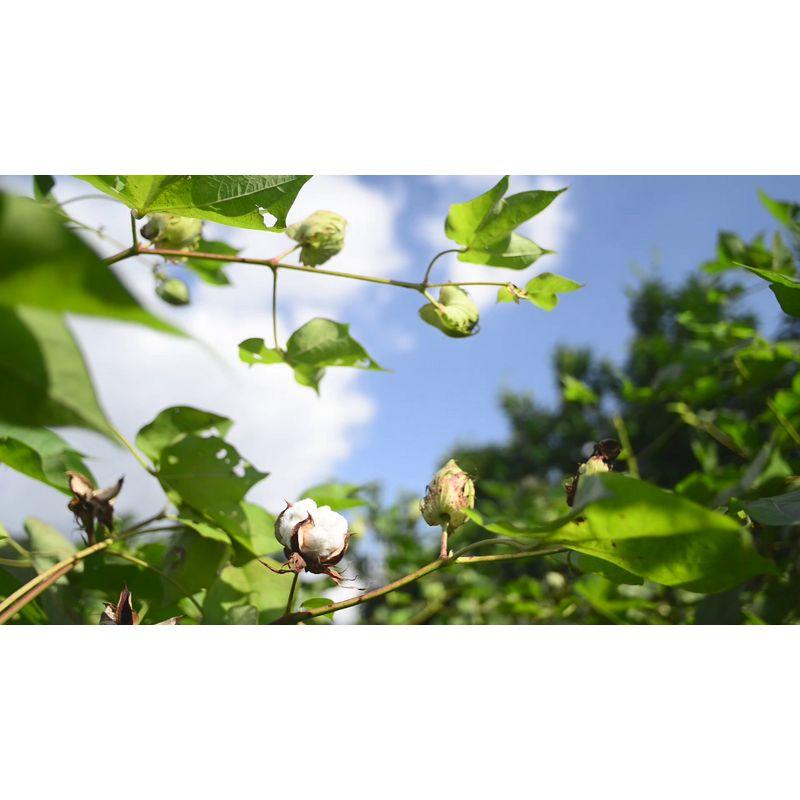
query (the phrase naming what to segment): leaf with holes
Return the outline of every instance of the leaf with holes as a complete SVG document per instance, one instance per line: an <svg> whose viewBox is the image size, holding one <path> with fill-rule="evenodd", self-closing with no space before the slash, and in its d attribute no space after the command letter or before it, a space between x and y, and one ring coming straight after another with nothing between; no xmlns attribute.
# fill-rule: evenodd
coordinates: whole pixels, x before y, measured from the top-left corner
<svg viewBox="0 0 800 800"><path fill-rule="evenodd" d="M163 449L169 445L176 442L188 434L212 434L225 437L233 424L230 419L214 413L188 406L178 406L165 409L156 416L153 421L142 428L136 436L136 446L156 464L160 458Z"/></svg>
<svg viewBox="0 0 800 800"><path fill-rule="evenodd" d="M258 230L283 231L286 225L286 217L299 191L311 176L206 175L188 176L84 176L79 177L133 209L138 217L151 213L160 212L207 220L233 226ZM275 217L274 223L267 225L264 218L265 213Z"/></svg>

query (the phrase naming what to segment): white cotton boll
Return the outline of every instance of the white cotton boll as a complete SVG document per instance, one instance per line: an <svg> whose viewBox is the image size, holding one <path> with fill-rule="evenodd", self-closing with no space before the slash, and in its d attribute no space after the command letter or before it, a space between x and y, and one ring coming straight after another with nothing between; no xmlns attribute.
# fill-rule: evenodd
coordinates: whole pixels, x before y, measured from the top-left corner
<svg viewBox="0 0 800 800"><path fill-rule="evenodd" d="M291 539L295 526L299 523L307 519L310 513L314 518L317 510L317 505L315 501L309 498L306 498L290 505L281 515L278 521L277 530L279 540L287 547L291 547Z"/></svg>
<svg viewBox="0 0 800 800"><path fill-rule="evenodd" d="M324 561L340 553L344 546L348 527L347 520L340 514L331 510L330 506L324 506L311 513L315 523L313 527L303 528L303 552L314 556L320 561Z"/></svg>

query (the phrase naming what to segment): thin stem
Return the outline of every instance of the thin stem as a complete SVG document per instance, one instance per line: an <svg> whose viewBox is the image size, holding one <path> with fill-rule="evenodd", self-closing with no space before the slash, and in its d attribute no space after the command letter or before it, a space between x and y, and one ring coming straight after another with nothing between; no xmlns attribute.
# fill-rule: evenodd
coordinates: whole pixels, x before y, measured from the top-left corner
<svg viewBox="0 0 800 800"><path fill-rule="evenodd" d="M272 316L273 332L274 346L276 350L280 350L279 340L278 339L277 316L277 295L278 273L278 267L276 266L272 268L273 280L272 303Z"/></svg>
<svg viewBox="0 0 800 800"><path fill-rule="evenodd" d="M432 270L437 260L441 257L447 254L462 252L460 248L450 249L442 251L434 256L427 267L421 286L426 287L430 284L428 282Z"/></svg>
<svg viewBox="0 0 800 800"><path fill-rule="evenodd" d="M485 286L508 287L508 281L504 282L480 281L450 281L452 282L432 283L427 284L427 288L451 287L472 286Z"/></svg>
<svg viewBox="0 0 800 800"><path fill-rule="evenodd" d="M136 222L137 222L135 214L133 210L131 210L130 215L131 230L132 240L132 249L134 253L138 251L139 246L138 233L137 235Z"/></svg>
<svg viewBox="0 0 800 800"><path fill-rule="evenodd" d="M154 469L148 465L142 456L124 435L115 427L111 424L110 428L115 435L134 457L141 466L151 475L155 475Z"/></svg>
<svg viewBox="0 0 800 800"><path fill-rule="evenodd" d="M510 554L502 554L491 556L463 556L445 560L440 558L397 580L376 589L340 602L317 608L291 614L286 614L276 620L271 624L292 624L347 608L357 606L383 596L415 581L444 567L481 563L510 561L561 552L564 548L556 547L547 547L533 550Z"/></svg>
<svg viewBox="0 0 800 800"><path fill-rule="evenodd" d="M626 425L622 417L614 416L613 423L618 435L627 457L627 464L629 472L634 478L639 479L640 475L638 467L638 462L634 453Z"/></svg>
<svg viewBox="0 0 800 800"><path fill-rule="evenodd" d="M0 605L0 610L7 606L7 609L0 613L0 626L4 623L32 601L64 575L71 570L72 565L68 564L61 564L58 568L23 596L10 597Z"/></svg>
<svg viewBox="0 0 800 800"><path fill-rule="evenodd" d="M299 573L294 573L290 590L287 601L286 609L284 614L290 614L292 610L295 593L299 578Z"/></svg>
<svg viewBox="0 0 800 800"><path fill-rule="evenodd" d="M32 563L29 559L14 559L0 558L0 566L4 566L8 567L17 568L30 567Z"/></svg>
<svg viewBox="0 0 800 800"><path fill-rule="evenodd" d="M165 572L160 569L137 557L124 552L110 550L108 555L121 558L143 568L149 569L170 583L174 586L198 609L202 619L203 613L203 608L181 583Z"/></svg>

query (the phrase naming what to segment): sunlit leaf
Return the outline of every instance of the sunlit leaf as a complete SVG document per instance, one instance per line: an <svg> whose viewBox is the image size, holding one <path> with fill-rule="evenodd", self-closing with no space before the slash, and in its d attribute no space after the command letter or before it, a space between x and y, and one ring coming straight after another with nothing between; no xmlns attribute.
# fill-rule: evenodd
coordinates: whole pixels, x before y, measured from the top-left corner
<svg viewBox="0 0 800 800"><path fill-rule="evenodd" d="M204 603L205 622L212 624L248 624L267 623L282 615L285 609L292 578L288 575L278 575L273 573L256 560L252 560L241 567L226 566L210 587ZM255 614L248 612L249 608L255 609Z"/></svg>
<svg viewBox="0 0 800 800"><path fill-rule="evenodd" d="M234 175L160 176L77 176L130 207L141 217L152 212L165 212L181 216L198 218L238 227L262 230L282 231L286 225L286 216L302 186L309 180L310 176L256 176ZM264 212L276 219L265 225Z"/></svg>
<svg viewBox="0 0 800 800"><path fill-rule="evenodd" d="M188 406L176 406L165 409L157 415L155 419L140 430L136 438L136 445L147 456L157 463L164 448L189 434L214 434L222 437L226 436L232 424L230 419L214 413Z"/></svg>

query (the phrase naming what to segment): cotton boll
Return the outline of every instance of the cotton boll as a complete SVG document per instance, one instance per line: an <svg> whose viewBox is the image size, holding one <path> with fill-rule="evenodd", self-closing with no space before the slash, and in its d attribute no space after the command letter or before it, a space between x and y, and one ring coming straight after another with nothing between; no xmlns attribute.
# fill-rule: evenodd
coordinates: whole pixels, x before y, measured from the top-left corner
<svg viewBox="0 0 800 800"><path fill-rule="evenodd" d="M313 517L317 510L317 503L309 497L289 505L281 514L276 521L276 538L286 547L291 548L291 539L295 528L297 524L306 520L310 513Z"/></svg>
<svg viewBox="0 0 800 800"><path fill-rule="evenodd" d="M344 548L348 527L347 520L328 506L319 507L312 515L315 525L303 528L303 539L302 550L304 554L312 555L318 560L322 562L327 560L338 554Z"/></svg>

